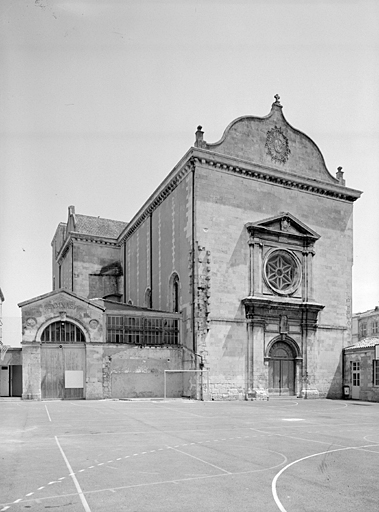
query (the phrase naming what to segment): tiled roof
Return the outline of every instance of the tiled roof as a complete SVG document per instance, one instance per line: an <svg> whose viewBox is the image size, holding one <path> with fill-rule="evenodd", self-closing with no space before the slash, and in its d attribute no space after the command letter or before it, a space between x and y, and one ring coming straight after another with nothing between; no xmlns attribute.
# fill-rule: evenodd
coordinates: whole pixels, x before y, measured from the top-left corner
<svg viewBox="0 0 379 512"><path fill-rule="evenodd" d="M379 315L379 306L376 306L374 309L368 310L364 312L360 312L353 314L353 317L363 318L364 317L368 317L374 315Z"/></svg>
<svg viewBox="0 0 379 512"><path fill-rule="evenodd" d="M119 221L97 217L77 214L75 215L76 221L76 227L75 231L82 234L111 238L117 238L123 229L127 226L127 222Z"/></svg>
<svg viewBox="0 0 379 512"><path fill-rule="evenodd" d="M379 345L379 337L368 337L363 339L351 346L345 348L345 350L351 350L363 348L371 348L375 346L375 345Z"/></svg>

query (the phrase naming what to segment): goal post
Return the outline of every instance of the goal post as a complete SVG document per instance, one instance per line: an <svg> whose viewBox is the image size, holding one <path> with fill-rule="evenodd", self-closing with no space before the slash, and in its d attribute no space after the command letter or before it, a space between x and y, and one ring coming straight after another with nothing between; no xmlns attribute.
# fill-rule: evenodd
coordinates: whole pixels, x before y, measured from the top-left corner
<svg viewBox="0 0 379 512"><path fill-rule="evenodd" d="M203 400L207 396L209 395L209 370L164 370L164 400L171 398L185 397Z"/></svg>

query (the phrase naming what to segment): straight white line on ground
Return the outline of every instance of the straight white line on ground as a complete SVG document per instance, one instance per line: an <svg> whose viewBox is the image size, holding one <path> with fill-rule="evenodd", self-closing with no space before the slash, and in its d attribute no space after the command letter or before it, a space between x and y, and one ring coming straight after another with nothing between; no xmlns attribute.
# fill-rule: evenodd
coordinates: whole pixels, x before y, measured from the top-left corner
<svg viewBox="0 0 379 512"><path fill-rule="evenodd" d="M176 448L172 447L167 447L169 448L180 453L197 460L203 463L211 466L227 474L232 474L232 473L222 468L204 460L195 456L189 454Z"/></svg>
<svg viewBox="0 0 379 512"><path fill-rule="evenodd" d="M111 491L114 492L118 490L133 489L133 488L150 487L157 485L163 485L181 482L187 482L207 479L222 478L230 476L244 475L263 472L272 470L281 466L288 460L285 455L278 452L273 452L282 456L284 460L275 466L259 469L227 473L220 473L213 475L204 475L182 478L178 478L170 480L160 480L162 481L135 484L106 488L85 491L85 494L90 495ZM62 494L45 497L41 497L36 499L23 500L23 503L30 503L38 501L44 501L58 498L76 496L76 493L68 493L66 494Z"/></svg>
<svg viewBox="0 0 379 512"><path fill-rule="evenodd" d="M369 450L365 448L367 447L361 447L357 448L352 448L359 451L363 451L376 454L379 455L379 451ZM379 446L378 444L374 444L376 445L367 445L370 446L375 447Z"/></svg>
<svg viewBox="0 0 379 512"><path fill-rule="evenodd" d="M58 436L55 436L55 440L64 460L69 471L70 475L72 478L85 511L87 512L91 512L91 510L86 500L82 490L77 479L67 458L61 446L57 437Z"/></svg>
<svg viewBox="0 0 379 512"><path fill-rule="evenodd" d="M50 415L46 404L45 403L45 407L48 418L50 422L52 421Z"/></svg>
<svg viewBox="0 0 379 512"><path fill-rule="evenodd" d="M334 444L334 446L343 447L345 447L345 445L342 445L338 443L332 443L329 441L321 441L310 438L310 439L298 437L299 436L294 436L283 434L273 434L277 437L282 437L309 442L313 442L322 444L326 444L330 446L332 444Z"/></svg>
<svg viewBox="0 0 379 512"><path fill-rule="evenodd" d="M182 429L158 430L130 431L126 430L110 432L75 433L73 434L60 434L60 438L67 437L73 437L97 435L104 435L108 437L111 435L118 435L122 434L128 437L130 434L153 435L159 435L168 433L205 432L214 432L248 430L259 430L252 427L236 427L232 425L228 427L216 428L210 428L206 429L202 428L188 429ZM328 429L353 425L356 426L356 423L342 424L328 424L300 423L293 423L289 424L281 424L277 426L262 426L263 429L289 429L289 428L298 430L306 428L313 428L328 427ZM360 423L361 426L368 425L375 427L377 427L377 423L371 422ZM265 432L262 430L261 433L266 434L270 434L269 432ZM359 431L360 429L353 429ZM348 431L346 428L344 431Z"/></svg>
<svg viewBox="0 0 379 512"><path fill-rule="evenodd" d="M181 409L174 409L174 408L162 405L161 404L160 402L153 402L153 403L161 408L179 413L181 414L193 416L205 419L209 417L207 416L206 416L186 411L184 411Z"/></svg>

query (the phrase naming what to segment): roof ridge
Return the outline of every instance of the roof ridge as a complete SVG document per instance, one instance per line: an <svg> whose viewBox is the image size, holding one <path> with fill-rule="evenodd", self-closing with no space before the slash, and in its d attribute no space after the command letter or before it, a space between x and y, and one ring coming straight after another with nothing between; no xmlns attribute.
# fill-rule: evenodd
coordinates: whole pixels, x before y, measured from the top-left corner
<svg viewBox="0 0 379 512"><path fill-rule="evenodd" d="M97 216L82 214L75 214L76 217L83 217L96 219L112 221L113 222L117 222L125 224L128 224L128 222L114 219L109 218L105 217Z"/></svg>

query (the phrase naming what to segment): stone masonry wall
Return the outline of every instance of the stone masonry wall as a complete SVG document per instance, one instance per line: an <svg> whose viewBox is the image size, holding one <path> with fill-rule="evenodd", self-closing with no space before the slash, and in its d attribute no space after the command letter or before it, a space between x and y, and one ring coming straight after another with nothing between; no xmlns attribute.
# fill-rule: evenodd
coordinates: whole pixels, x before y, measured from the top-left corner
<svg viewBox="0 0 379 512"><path fill-rule="evenodd" d="M82 297L91 298L96 295L91 294L90 285L90 274L98 274L102 268L114 262L120 262L121 252L119 247L88 242L76 241L74 247L73 292Z"/></svg>
<svg viewBox="0 0 379 512"><path fill-rule="evenodd" d="M373 386L373 361L375 357L375 352L373 347L371 348L361 349L354 351L349 351L345 353L344 376L344 384L350 386L350 399L351 397L351 389L352 385L351 378L351 362L360 362L360 390L359 399L366 401L379 402L379 386Z"/></svg>
<svg viewBox="0 0 379 512"><path fill-rule="evenodd" d="M351 293L352 239L352 204L347 202L260 181L218 170L198 164L196 170L196 238L199 244L211 253L210 279L212 284L209 302L210 314L210 328L204 349L206 366L210 368L212 386L216 395L236 394L234 390L244 385L246 368L246 340L245 313L240 301L249 293L249 263L248 238L245 226L246 222L255 222L277 215L281 212L289 212L321 236L315 245L316 253L313 262L314 300L326 306L320 316L318 333L309 349L309 378L324 396L328 394L337 395L341 389L341 350L348 342Z"/></svg>
<svg viewBox="0 0 379 512"><path fill-rule="evenodd" d="M183 357L183 349L179 347L157 346L153 347L110 344L105 344L103 348L102 373L104 398L142 398L163 397L164 389L164 370L177 370L182 369ZM169 374L167 378L167 397L181 397L186 391L186 374L180 373L176 374Z"/></svg>

